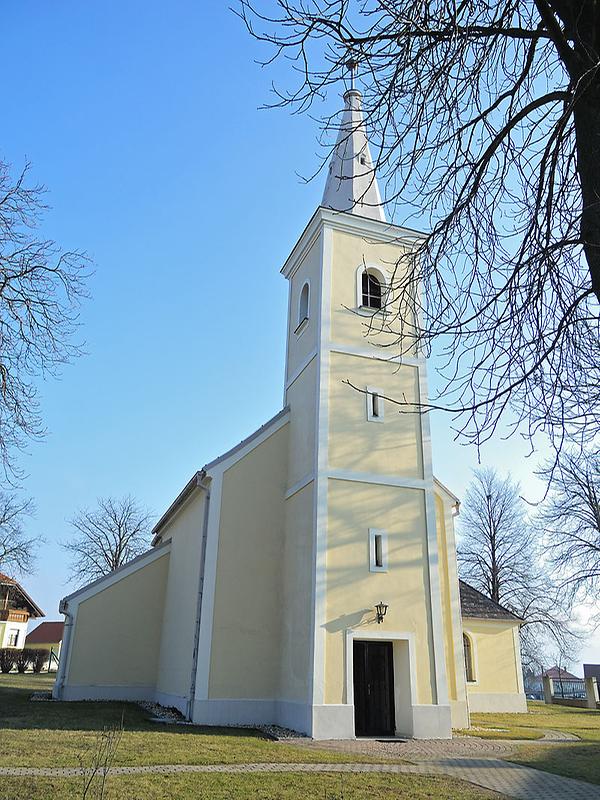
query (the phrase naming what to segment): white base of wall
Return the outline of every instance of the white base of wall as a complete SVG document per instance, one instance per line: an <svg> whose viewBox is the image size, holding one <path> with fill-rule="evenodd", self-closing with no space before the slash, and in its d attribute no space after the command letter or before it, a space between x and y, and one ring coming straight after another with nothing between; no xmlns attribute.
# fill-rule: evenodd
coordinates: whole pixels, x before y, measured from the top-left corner
<svg viewBox="0 0 600 800"><path fill-rule="evenodd" d="M195 700L192 716L192 721L197 724L234 726L239 724L248 725L254 724L258 725L277 724L304 733L310 734L311 721L310 706L299 702L270 699L255 700L247 699L212 699L212 700Z"/></svg>
<svg viewBox="0 0 600 800"><path fill-rule="evenodd" d="M147 686L99 686L67 685L62 688L60 700L69 701L96 700L111 700L130 701L134 702L142 700L155 702L155 687ZM53 696L56 700L56 688L53 692Z"/></svg>
<svg viewBox="0 0 600 800"><path fill-rule="evenodd" d="M455 729L466 729L470 727L469 710L466 701L450 701L452 728Z"/></svg>
<svg viewBox="0 0 600 800"><path fill-rule="evenodd" d="M354 706L345 704L312 706L298 702L278 700L215 699L195 701L191 720L196 724L215 726L255 725L277 724L308 735L318 740L331 739L354 739ZM65 701L104 700L138 701L145 700L176 707L185 714L187 710L187 698L156 691L154 687L145 686L87 686L67 685L62 688L60 699ZM451 717L450 706L416 705L412 707L412 737L417 738L451 738ZM521 697L516 695L481 695L481 697ZM399 735L407 734L403 731L398 731Z"/></svg>
<svg viewBox="0 0 600 800"><path fill-rule="evenodd" d="M415 705L412 707L413 713L413 738L418 739L448 739L452 738L452 732L451 709L449 705Z"/></svg>
<svg viewBox="0 0 600 800"><path fill-rule="evenodd" d="M313 739L321 740L326 739L353 739L355 735L354 705L343 704L335 705L332 704L328 705L313 705L312 730L311 734Z"/></svg>
<svg viewBox="0 0 600 800"><path fill-rule="evenodd" d="M523 713L527 712L527 706L525 694L519 693L488 693L468 692L468 703L470 712L497 713Z"/></svg>
<svg viewBox="0 0 600 800"><path fill-rule="evenodd" d="M173 707L177 709L185 716L188 712L188 698L186 697L167 693L156 690L154 693L154 702L168 708Z"/></svg>
<svg viewBox="0 0 600 800"><path fill-rule="evenodd" d="M306 734L317 740L334 739L355 739L354 722L354 705L336 704L310 706L297 702L276 700L224 699L195 701L192 721L197 724L218 726L278 724ZM417 738L428 739L451 738L451 715L450 706L416 705L411 707L412 721L412 731L398 731L398 735L407 735Z"/></svg>

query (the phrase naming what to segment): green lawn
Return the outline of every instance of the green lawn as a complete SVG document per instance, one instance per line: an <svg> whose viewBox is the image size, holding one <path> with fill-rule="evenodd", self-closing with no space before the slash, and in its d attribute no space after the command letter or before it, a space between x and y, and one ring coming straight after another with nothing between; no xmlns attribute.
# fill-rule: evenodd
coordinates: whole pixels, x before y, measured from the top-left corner
<svg viewBox="0 0 600 800"><path fill-rule="evenodd" d="M587 742L600 742L600 711L572 708L556 705L550 706L538 701L529 701L527 714L489 714L477 713L471 714L471 723L475 730L462 732L468 734L485 738L508 739L540 739L544 734L544 730L554 730L568 732Z"/></svg>
<svg viewBox="0 0 600 800"><path fill-rule="evenodd" d="M0 766L76 766L89 764L97 733L103 726L118 723L123 715L124 731L114 765L288 762L328 762L377 761L375 759L275 743L253 731L158 725L148 721L141 707L126 703L57 703L29 702L31 691L50 689L53 681L46 676L0 675ZM106 800L250 800L421 800L492 800L499 795L468 784L443 778L381 774L306 774L278 773L108 776ZM76 800L82 797L82 781L78 778L1 777L0 782L0 800Z"/></svg>
<svg viewBox="0 0 600 800"><path fill-rule="evenodd" d="M500 795L458 781L409 775L346 774L342 776L333 774L254 774L236 775L170 775L109 777L105 800L210 800L401 800L493 800L500 800ZM81 784L75 779L1 779L0 786L0 800L75 800L81 797Z"/></svg>
<svg viewBox="0 0 600 800"><path fill-rule="evenodd" d="M371 761L377 760L276 743L253 730L156 724L149 721L143 709L132 703L85 702L67 703L33 702L29 700L32 691L50 689L54 680L46 675L12 675L0 675L0 766L79 766L81 758L87 760L96 744L97 733L105 726L116 725L123 717L124 731L114 765L251 763L278 762L328 762Z"/></svg>
<svg viewBox="0 0 600 800"><path fill-rule="evenodd" d="M562 731L576 735L582 741L571 744L537 744L525 745L507 759L517 763L562 775L600 784L600 711L572 708L556 705L546 705L542 702L530 701L528 705L529 712L525 714L471 714L472 725L479 729L464 732L486 738L515 739L541 739L545 730ZM481 730L486 728L503 730Z"/></svg>

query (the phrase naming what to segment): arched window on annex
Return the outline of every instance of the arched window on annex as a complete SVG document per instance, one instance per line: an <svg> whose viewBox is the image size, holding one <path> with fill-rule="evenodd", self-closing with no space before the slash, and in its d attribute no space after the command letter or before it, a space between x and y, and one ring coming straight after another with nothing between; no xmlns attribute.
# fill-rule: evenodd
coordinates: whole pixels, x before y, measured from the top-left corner
<svg viewBox="0 0 600 800"><path fill-rule="evenodd" d="M308 324L310 311L310 285L307 280L302 287L298 302L298 307L297 326L295 330L295 334L300 334Z"/></svg>
<svg viewBox="0 0 600 800"><path fill-rule="evenodd" d="M385 308L388 289L388 283L387 278L383 271L377 267L363 264L357 269L357 284L356 288L357 294L357 308L366 309L376 312L380 311Z"/></svg>
<svg viewBox="0 0 600 800"><path fill-rule="evenodd" d="M470 636L464 633L463 634L463 643L465 666L465 673L467 682L472 683L476 681L475 665L474 660L474 647Z"/></svg>

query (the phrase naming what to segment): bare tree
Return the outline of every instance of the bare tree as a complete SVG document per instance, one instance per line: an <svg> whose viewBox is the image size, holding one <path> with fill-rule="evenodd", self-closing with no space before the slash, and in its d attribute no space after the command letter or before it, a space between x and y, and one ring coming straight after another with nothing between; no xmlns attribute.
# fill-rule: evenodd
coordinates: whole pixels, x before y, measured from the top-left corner
<svg viewBox="0 0 600 800"><path fill-rule="evenodd" d="M15 181L11 176L9 166L0 159L0 461L8 478L18 473L14 458L14 449L20 449L29 438L40 437L44 433L37 398L36 379L54 373L80 351L71 341L76 328L79 303L84 293L87 259L80 251L63 251L51 240L42 238L37 231L47 207L43 201L45 190L41 185L27 186L28 164Z"/></svg>
<svg viewBox="0 0 600 800"><path fill-rule="evenodd" d="M548 471L555 469L551 492L541 507L538 523L546 535L550 560L560 577L562 586L573 596L597 598L600 587L600 457L599 453L562 451L557 467L553 463L549 465Z"/></svg>
<svg viewBox="0 0 600 800"><path fill-rule="evenodd" d="M519 487L509 477L501 479L493 469L478 470L465 495L464 508L460 517L458 558L461 577L495 601L503 605L525 621L521 631L523 659L526 664L538 665L542 649L550 642L553 647L571 646L577 638L569 623L570 605L560 598L543 562L539 546L539 537L527 518L523 501L519 495Z"/></svg>
<svg viewBox="0 0 600 800"><path fill-rule="evenodd" d="M27 574L33 571L37 549L43 540L38 536L29 536L25 529L25 519L31 516L34 510L32 501L28 499L18 499L15 495L0 492L0 570L12 577L21 574Z"/></svg>
<svg viewBox="0 0 600 800"><path fill-rule="evenodd" d="M151 514L129 495L121 499L99 498L97 508L81 510L70 521L73 531L73 537L60 545L71 555L71 577L79 586L108 574L148 549L150 542Z"/></svg>
<svg viewBox="0 0 600 800"><path fill-rule="evenodd" d="M590 439L599 431L600 371L599 317L600 281L600 91L599 52L600 6L590 0L467 0L451 3L422 0L240 0L239 12L252 35L268 46L263 65L279 59L293 67L289 90L276 89L277 105L291 105L297 110L315 109L315 101L339 82L349 58L358 65L358 82L363 90L365 115L379 153L373 168L382 180L389 209L409 223L414 217L431 230L424 243L397 265L387 301L408 311L382 322L385 346L401 348L407 337L414 337L424 353L437 352L442 383L428 405L418 406L396 397L401 410L411 412L442 408L454 415L458 434L477 445L491 436L501 421L533 437L542 430L560 452L567 429L570 436ZM325 128L340 127L331 116L320 116Z"/></svg>

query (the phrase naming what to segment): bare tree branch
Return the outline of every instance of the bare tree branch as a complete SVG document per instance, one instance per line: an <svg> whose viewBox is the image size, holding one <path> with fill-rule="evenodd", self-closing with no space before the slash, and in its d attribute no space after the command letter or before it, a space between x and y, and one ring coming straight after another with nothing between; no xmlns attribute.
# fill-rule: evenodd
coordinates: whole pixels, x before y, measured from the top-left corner
<svg viewBox="0 0 600 800"><path fill-rule="evenodd" d="M85 293L84 287L89 259L80 251L61 251L53 241L39 238L36 231L47 208L43 201L44 186L27 186L28 163L16 180L12 179L8 165L0 160L0 459L7 479L18 475L14 459L14 451L22 448L28 439L41 437L44 432L38 405L36 380L49 374L56 374L62 366L78 354L81 349L71 341L78 324L78 306Z"/></svg>
<svg viewBox="0 0 600 800"><path fill-rule="evenodd" d="M429 405L399 404L399 411L410 413L444 409L454 417L456 435L477 446L492 437L501 423L532 438L543 432L559 453L566 437L580 443L599 435L600 369L600 57L599 53L600 7L589 0L504 0L492 4L474 0L457 3L367 0L240 0L239 13L251 34L268 49L264 64L280 59L292 65L288 91L276 90L276 105L307 111L341 79L349 53L358 63L365 115L378 155L372 169L379 177L388 209L405 224L415 219L430 230L426 240L395 266L384 324L365 323L365 334L392 354L412 350L435 356L439 385ZM330 154L329 134L339 129L338 117L323 116L322 123Z"/></svg>
<svg viewBox="0 0 600 800"><path fill-rule="evenodd" d="M577 637L570 623L571 604L560 596L557 585L552 581L544 564L537 533L526 516L523 502L519 495L519 487L508 478L502 479L492 469L483 469L476 472L465 496L464 507L460 517L458 558L461 576L485 594L503 605L525 621L521 629L522 649L525 663L538 660L544 647L572 645Z"/></svg>
<svg viewBox="0 0 600 800"><path fill-rule="evenodd" d="M37 550L43 539L38 536L29 536L25 530L25 519L32 516L34 512L34 507L31 499L20 499L14 495L0 492L0 571L12 577L33 573Z"/></svg>
<svg viewBox="0 0 600 800"><path fill-rule="evenodd" d="M151 514L139 505L130 495L121 499L99 498L97 508L92 510L87 509L79 511L70 521L73 531L73 538L60 544L71 557L71 579L80 585L90 582L111 572L147 550L150 544Z"/></svg>

